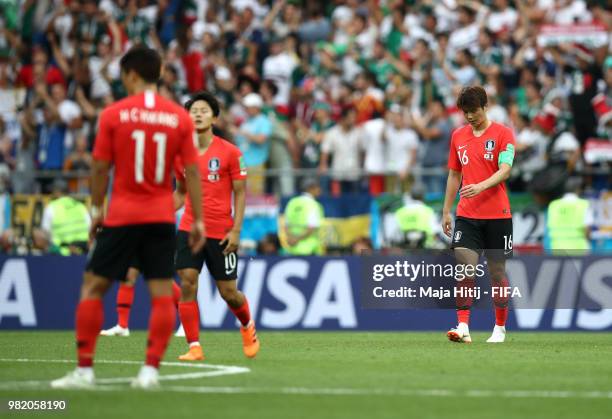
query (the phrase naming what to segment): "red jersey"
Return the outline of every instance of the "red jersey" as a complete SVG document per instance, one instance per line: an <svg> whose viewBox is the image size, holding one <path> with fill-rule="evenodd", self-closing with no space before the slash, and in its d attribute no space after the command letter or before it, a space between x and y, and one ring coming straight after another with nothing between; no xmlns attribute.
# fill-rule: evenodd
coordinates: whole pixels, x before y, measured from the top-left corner
<svg viewBox="0 0 612 419"><path fill-rule="evenodd" d="M233 181L246 179L247 174L239 148L219 137L213 136L211 143L206 151L199 155L198 161L202 191L202 202L203 214L207 238L222 239L233 226L232 205ZM193 221L192 202L187 198L185 205L185 210L179 225L179 230L190 231ZM181 161L177 160L175 171L179 180L184 181L184 171Z"/></svg>
<svg viewBox="0 0 612 419"><path fill-rule="evenodd" d="M93 154L93 159L111 162L114 167L114 176L108 211L104 222L105 226L120 226L132 224L155 223L175 223L173 199L173 179L171 173L175 159L179 156L187 165L197 162L197 152L194 142L195 131L193 123L188 113L180 106L150 91L146 91L140 94L128 97L106 108L100 116L98 132L95 142Z"/></svg>
<svg viewBox="0 0 612 419"><path fill-rule="evenodd" d="M508 151L513 157L515 141L513 132L507 127L498 123L493 122L480 137L474 136L471 125L467 125L455 130L452 135L448 163L448 168L462 173L462 185L476 184L488 178L498 171L499 167L498 159L501 152ZM505 183L501 183L482 192L474 197L468 198L461 197L457 209L457 216L476 219L500 219L512 217L508 198Z"/></svg>

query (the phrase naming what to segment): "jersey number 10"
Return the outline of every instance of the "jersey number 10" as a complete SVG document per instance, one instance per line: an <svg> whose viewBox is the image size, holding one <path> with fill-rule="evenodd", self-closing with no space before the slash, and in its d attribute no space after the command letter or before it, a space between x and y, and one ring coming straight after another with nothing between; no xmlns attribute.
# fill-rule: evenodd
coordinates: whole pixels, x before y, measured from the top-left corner
<svg viewBox="0 0 612 419"><path fill-rule="evenodd" d="M136 141L135 158L135 177L136 183L144 183L144 163L145 145L146 133L142 130L133 130L131 138ZM165 165L165 154L167 137L166 133L160 132L155 132L152 137L157 147L156 152L155 175L155 183L159 184L163 182Z"/></svg>

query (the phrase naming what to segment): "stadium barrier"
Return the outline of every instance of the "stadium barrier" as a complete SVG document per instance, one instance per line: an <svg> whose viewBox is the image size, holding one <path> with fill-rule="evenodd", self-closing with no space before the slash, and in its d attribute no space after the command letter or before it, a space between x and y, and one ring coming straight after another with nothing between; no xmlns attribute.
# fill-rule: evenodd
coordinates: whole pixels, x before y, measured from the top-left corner
<svg viewBox="0 0 612 419"><path fill-rule="evenodd" d="M239 260L239 286L248 296L252 312L260 329L355 330L445 330L455 322L454 311L447 309L421 309L399 310L362 308L360 294L364 288L361 279L363 258L353 256L338 258L325 257L317 258L257 257ZM508 327L517 330L575 330L612 331L612 256L555 257L519 255L509 262L508 272L511 283L527 283L532 299L549 302L543 308L510 311ZM85 258L52 256L4 257L0 258L0 329L72 329L74 324L74 313L78 298ZM236 321L205 271L201 275L198 296L203 329L231 329L236 327ZM130 328L143 329L147 326L149 309L148 295L143 281L139 279L130 321ZM493 323L493 314L489 304L486 310L473 310L472 323L473 329L489 329ZM115 300L116 292L114 288L105 298L105 328L116 323ZM587 296L591 302L590 308L578 308L573 301L578 301L577 296Z"/></svg>
<svg viewBox="0 0 612 419"><path fill-rule="evenodd" d="M323 228L323 238L328 250L340 249L347 250L357 237L370 237L376 249L387 246L396 239L399 232L394 213L403 203L403 196L396 194L387 194L374 198L366 194L355 194L341 197L323 196L318 198L325 210L326 218ZM245 217L241 235L242 253L255 253L256 243L269 233L275 234L279 233L279 220L289 199L288 197L281 198L271 195L247 197ZM527 247L542 247L545 241L545 211L537 206L529 194L511 194L510 199L514 223L513 241L516 248ZM15 195L5 198L5 228L12 227L17 236L31 237L33 227L40 226L44 208L51 198L49 195ZM612 204L612 192L603 191L589 196L593 210L595 223L591 233L591 244L593 251L612 251L612 213L609 209ZM439 219L441 215L443 197L439 197L426 201L435 211ZM81 196L82 201L89 205L89 197Z"/></svg>

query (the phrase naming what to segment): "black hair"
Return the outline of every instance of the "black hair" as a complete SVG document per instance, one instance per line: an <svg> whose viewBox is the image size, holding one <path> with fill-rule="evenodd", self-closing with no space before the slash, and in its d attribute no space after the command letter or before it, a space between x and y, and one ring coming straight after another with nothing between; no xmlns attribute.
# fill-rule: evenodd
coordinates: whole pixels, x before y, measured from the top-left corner
<svg viewBox="0 0 612 419"><path fill-rule="evenodd" d="M220 106L218 101L214 95L207 91L201 91L192 95L190 99L184 105L187 110L190 110L194 103L198 101L205 101L210 107L213 113L213 116L216 117L220 114Z"/></svg>
<svg viewBox="0 0 612 419"><path fill-rule="evenodd" d="M276 96L278 93L278 87L274 81L269 79L267 79L262 82L262 86L264 85L268 87L271 91L274 96Z"/></svg>
<svg viewBox="0 0 612 419"><path fill-rule="evenodd" d="M122 72L134 71L147 83L157 83L161 74L161 56L156 50L143 46L135 46L128 51L120 60L120 67Z"/></svg>
<svg viewBox="0 0 612 419"><path fill-rule="evenodd" d="M473 111L479 108L483 108L487 105L488 101L486 91L480 86L469 86L462 89L457 100L457 106L460 110L464 111Z"/></svg>

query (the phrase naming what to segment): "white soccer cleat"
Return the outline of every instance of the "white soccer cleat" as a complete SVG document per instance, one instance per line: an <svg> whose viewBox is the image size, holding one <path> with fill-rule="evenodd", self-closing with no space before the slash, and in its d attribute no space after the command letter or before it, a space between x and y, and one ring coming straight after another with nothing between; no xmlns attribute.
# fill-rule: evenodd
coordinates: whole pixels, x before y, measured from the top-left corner
<svg viewBox="0 0 612 419"><path fill-rule="evenodd" d="M147 365L143 365L140 370L138 375L131 383L131 387L135 389L140 389L149 390L159 388L158 371L157 369L151 366Z"/></svg>
<svg viewBox="0 0 612 419"><path fill-rule="evenodd" d="M51 381L51 387L57 389L89 389L94 388L95 380L92 368L85 369L81 368L77 368L70 372L63 377L55 380Z"/></svg>
<svg viewBox="0 0 612 419"><path fill-rule="evenodd" d="M103 330L100 333L100 335L105 336L119 336L126 337L130 336L130 333L128 328L124 328L119 325L117 325L109 329Z"/></svg>
<svg viewBox="0 0 612 419"><path fill-rule="evenodd" d="M181 323L174 336L177 337L185 337L185 332L182 323Z"/></svg>
<svg viewBox="0 0 612 419"><path fill-rule="evenodd" d="M500 326L496 325L493 330L492 334L486 342L489 343L503 343L505 340L506 334L506 330L504 326Z"/></svg>
<svg viewBox="0 0 612 419"><path fill-rule="evenodd" d="M461 343L471 343L472 341L467 323L459 323L457 327L451 329L447 332L447 336L449 340L454 342Z"/></svg>

